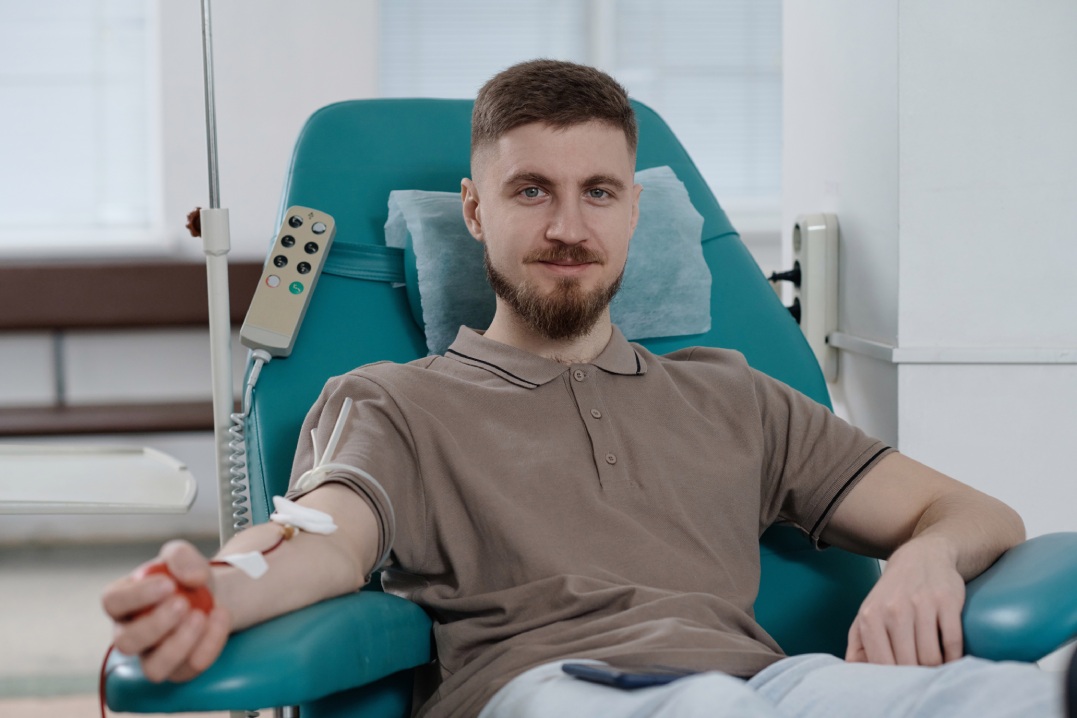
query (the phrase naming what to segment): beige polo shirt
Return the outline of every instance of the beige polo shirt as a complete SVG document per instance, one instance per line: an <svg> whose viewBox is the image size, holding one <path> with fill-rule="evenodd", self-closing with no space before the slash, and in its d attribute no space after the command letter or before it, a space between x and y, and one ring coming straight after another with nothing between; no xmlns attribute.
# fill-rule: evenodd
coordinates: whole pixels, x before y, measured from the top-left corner
<svg viewBox="0 0 1077 718"><path fill-rule="evenodd" d="M346 396L355 402L334 460L360 467L381 483L391 498L396 534L384 588L421 604L433 616L442 683L422 712L431 717L475 715L499 687L529 667L567 657L663 664L749 676L781 657L780 648L752 618L759 579L759 535L776 520L792 521L816 539L845 493L888 450L817 403L749 367L740 353L703 347L662 357L627 342L617 329L607 347L592 363L565 365L487 339L464 328L446 354L405 364L377 363L331 380L305 422L292 480L311 466L311 428L324 448ZM391 512L364 478L345 472L330 476L355 488L376 511L385 543Z"/></svg>

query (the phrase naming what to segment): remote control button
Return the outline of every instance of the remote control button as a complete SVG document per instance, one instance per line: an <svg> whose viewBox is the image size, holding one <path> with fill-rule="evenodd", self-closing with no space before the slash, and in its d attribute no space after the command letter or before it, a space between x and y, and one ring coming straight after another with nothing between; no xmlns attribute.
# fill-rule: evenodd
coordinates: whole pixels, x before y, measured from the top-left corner
<svg viewBox="0 0 1077 718"><path fill-rule="evenodd" d="M295 242L295 238L290 235L285 235L281 240L281 245L286 248L290 248L294 246Z"/></svg>
<svg viewBox="0 0 1077 718"><path fill-rule="evenodd" d="M302 293L304 290L304 285L300 282L296 281L289 284L289 291L293 294L297 295Z"/></svg>
<svg viewBox="0 0 1077 718"><path fill-rule="evenodd" d="M314 234L320 235L324 233L327 229L326 224L321 222L317 222L312 225L311 229Z"/></svg>
<svg viewBox="0 0 1077 718"><path fill-rule="evenodd" d="M301 274L305 274L311 272L311 265L306 262L301 262L296 267L297 271Z"/></svg>
<svg viewBox="0 0 1077 718"><path fill-rule="evenodd" d="M288 259L283 255L278 255L273 258L273 263L276 267L280 268L286 266L288 263Z"/></svg>
<svg viewBox="0 0 1077 718"><path fill-rule="evenodd" d="M308 242L304 248L305 252L309 254L313 254L317 253L319 249L319 245L314 242Z"/></svg>
<svg viewBox="0 0 1077 718"><path fill-rule="evenodd" d="M269 275L266 279L266 283L269 287L274 288L278 287L280 285L281 281L280 277L276 275Z"/></svg>
<svg viewBox="0 0 1077 718"><path fill-rule="evenodd" d="M296 228L301 227L303 223L303 219L298 216L292 216L288 219L288 223L291 227Z"/></svg>

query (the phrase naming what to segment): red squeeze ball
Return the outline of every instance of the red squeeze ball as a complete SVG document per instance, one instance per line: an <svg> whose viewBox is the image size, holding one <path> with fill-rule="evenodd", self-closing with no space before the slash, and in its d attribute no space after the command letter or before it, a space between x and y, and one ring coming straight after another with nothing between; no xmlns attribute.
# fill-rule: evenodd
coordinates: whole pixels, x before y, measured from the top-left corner
<svg viewBox="0 0 1077 718"><path fill-rule="evenodd" d="M151 575L162 574L171 577L176 584L176 593L183 595L187 598L191 607L201 611L207 615L212 611L214 604L213 596L207 587L203 586L193 587L188 587L181 584L172 576L164 562L154 562L145 566L135 574L136 578L144 578Z"/></svg>

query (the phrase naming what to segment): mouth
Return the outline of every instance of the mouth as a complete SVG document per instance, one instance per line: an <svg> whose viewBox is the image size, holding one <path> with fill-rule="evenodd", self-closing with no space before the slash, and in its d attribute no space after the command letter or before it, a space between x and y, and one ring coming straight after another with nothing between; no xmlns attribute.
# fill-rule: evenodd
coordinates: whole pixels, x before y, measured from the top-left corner
<svg viewBox="0 0 1077 718"><path fill-rule="evenodd" d="M599 263L592 261L584 261L561 259L548 259L546 260L537 260L535 263L540 265L549 271L559 276L573 276L585 272L589 267Z"/></svg>
<svg viewBox="0 0 1077 718"><path fill-rule="evenodd" d="M558 259L543 259L538 261L539 263L551 265L567 267L576 266L582 266L597 263L595 260Z"/></svg>
<svg viewBox="0 0 1077 718"><path fill-rule="evenodd" d="M563 267L571 267L586 266L592 264L602 264L601 257L589 249L578 245L571 245L534 253L524 259L527 261L548 266Z"/></svg>

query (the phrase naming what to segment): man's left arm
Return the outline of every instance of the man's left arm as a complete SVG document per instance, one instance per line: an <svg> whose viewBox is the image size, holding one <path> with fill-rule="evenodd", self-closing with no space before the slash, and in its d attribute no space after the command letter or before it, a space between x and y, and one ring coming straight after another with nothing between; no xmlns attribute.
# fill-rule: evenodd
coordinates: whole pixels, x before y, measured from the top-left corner
<svg viewBox="0 0 1077 718"><path fill-rule="evenodd" d="M883 575L863 603L850 630L846 660L884 664L935 665L961 657L963 650L961 615L965 598L965 582L982 573L1005 551L1025 539L1022 519L1008 505L898 453L892 453L876 464L839 505L820 539L843 549L888 559Z"/></svg>

